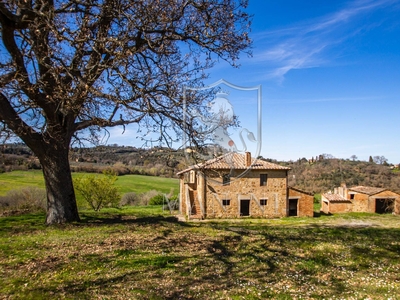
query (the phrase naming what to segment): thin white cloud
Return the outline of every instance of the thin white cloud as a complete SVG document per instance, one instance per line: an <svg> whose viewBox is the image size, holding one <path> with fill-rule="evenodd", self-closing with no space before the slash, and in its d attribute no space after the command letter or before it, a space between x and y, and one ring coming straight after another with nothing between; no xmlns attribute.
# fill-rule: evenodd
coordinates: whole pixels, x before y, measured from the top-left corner
<svg viewBox="0 0 400 300"><path fill-rule="evenodd" d="M292 70L308 68L319 66L333 59L333 57L328 58L324 56L328 48L341 43L360 32L363 27L366 28L371 25L365 22L360 22L361 17L378 9L386 8L398 4L398 0L360 0L353 2L345 8L326 16L303 23L299 25L277 30L260 33L254 36L258 49L263 48L262 52L254 51L253 63L262 63L271 70L263 75L268 79L274 79L281 83L284 79L286 74Z"/></svg>

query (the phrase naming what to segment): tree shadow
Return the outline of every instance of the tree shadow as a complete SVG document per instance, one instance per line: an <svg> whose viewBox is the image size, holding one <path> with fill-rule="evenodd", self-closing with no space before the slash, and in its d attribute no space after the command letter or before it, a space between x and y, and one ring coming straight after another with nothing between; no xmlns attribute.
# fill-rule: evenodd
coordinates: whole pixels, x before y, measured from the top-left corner
<svg viewBox="0 0 400 300"><path fill-rule="evenodd" d="M178 224L182 226L190 226L190 224L186 222L179 221L177 217L173 216L165 216L159 215L138 217L126 215L120 215L122 214L117 215L113 214L114 215L105 215L97 216L82 214L81 217L81 222L73 224L77 226L90 225L104 225L125 224L152 225L162 223L167 223Z"/></svg>
<svg viewBox="0 0 400 300"><path fill-rule="evenodd" d="M322 211L314 211L313 213L313 217L316 218L318 218L322 216L332 216L334 215L330 213L326 213Z"/></svg>
<svg viewBox="0 0 400 300"><path fill-rule="evenodd" d="M64 282L62 286L56 287L50 284L30 290L34 299L34 293L50 295L55 292L76 298L89 299L97 293L116 292L116 287L132 287L132 291L123 290L130 298L141 299L199 299L212 292L219 291L227 291L226 299L242 291L239 285L260 290L260 299L277 298L283 294L282 290L272 292L269 287L280 287L282 282L288 282L299 290L306 285L317 287L327 298L345 296L353 286L345 280L349 272L364 276L372 266L382 264L383 269L400 262L400 229L369 227L341 226L325 224L311 224L304 226L257 225L226 223L195 223L179 222L176 217L158 215L143 217L112 214L97 216L88 214L78 226L98 226L110 224L132 224L147 225L155 231L145 231L146 237L144 243L138 243L138 234L127 243L120 243L118 230L111 255L105 256L92 252L83 255L78 252L71 260L83 260L85 268L93 270L111 265L117 273L105 278L94 278ZM387 278L399 278L392 271ZM181 226L187 226L196 230L182 230ZM162 228L151 225L164 224ZM65 265L58 265L57 269L62 269Z"/></svg>

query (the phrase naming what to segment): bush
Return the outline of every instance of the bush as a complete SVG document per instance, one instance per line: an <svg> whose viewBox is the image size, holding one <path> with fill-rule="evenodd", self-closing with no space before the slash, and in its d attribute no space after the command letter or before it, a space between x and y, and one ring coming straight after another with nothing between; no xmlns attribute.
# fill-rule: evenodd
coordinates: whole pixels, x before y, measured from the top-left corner
<svg viewBox="0 0 400 300"><path fill-rule="evenodd" d="M175 210L179 210L179 196L177 195L173 195L171 196L167 196L165 203L166 202L164 209L169 209L171 213Z"/></svg>
<svg viewBox="0 0 400 300"><path fill-rule="evenodd" d="M138 194L134 192L130 192L123 195L120 204L122 206L129 206L140 205L140 198Z"/></svg>
<svg viewBox="0 0 400 300"><path fill-rule="evenodd" d="M163 194L157 194L157 195L151 198L149 202L149 205L162 205L166 202L165 199L165 195Z"/></svg>
<svg viewBox="0 0 400 300"><path fill-rule="evenodd" d="M46 194L45 190L37 187L26 187L21 189L9 191L5 196L0 197L0 206L1 210L5 211L26 212L31 212L46 211Z"/></svg>
<svg viewBox="0 0 400 300"><path fill-rule="evenodd" d="M121 199L117 189L114 184L117 179L116 173L104 172L103 175L89 175L79 178L75 178L74 183L75 189L81 194L84 199L90 206L93 210L98 211L104 207L118 207Z"/></svg>
<svg viewBox="0 0 400 300"><path fill-rule="evenodd" d="M157 195L161 193L160 192L155 190L151 190L147 192L140 195L140 205L149 205L150 203L150 199L151 199Z"/></svg>
<svg viewBox="0 0 400 300"><path fill-rule="evenodd" d="M122 206L135 206L158 205L163 205L163 204L167 205L167 199L170 201L172 206L176 208L175 204L172 205L172 201L176 202L177 198L177 196L166 195L162 194L160 191L152 190L151 190L141 194L134 193L136 192L131 192L124 194L120 202L121 207Z"/></svg>

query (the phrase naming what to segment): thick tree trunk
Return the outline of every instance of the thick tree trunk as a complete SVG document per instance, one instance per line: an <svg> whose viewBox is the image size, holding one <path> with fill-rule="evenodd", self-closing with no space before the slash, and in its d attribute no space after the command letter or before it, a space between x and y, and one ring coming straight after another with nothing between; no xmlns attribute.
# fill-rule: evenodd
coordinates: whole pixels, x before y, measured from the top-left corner
<svg viewBox="0 0 400 300"><path fill-rule="evenodd" d="M45 154L40 156L40 160L42 165L45 182L47 197L47 209L46 224L50 225L53 224L80 221L76 201L68 156L69 147L55 147L48 147Z"/></svg>

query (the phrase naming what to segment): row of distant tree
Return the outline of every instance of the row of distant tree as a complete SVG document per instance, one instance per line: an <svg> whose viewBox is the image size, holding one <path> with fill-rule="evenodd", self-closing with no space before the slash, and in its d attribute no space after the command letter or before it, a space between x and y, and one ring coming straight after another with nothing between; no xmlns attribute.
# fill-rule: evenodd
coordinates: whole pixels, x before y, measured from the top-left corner
<svg viewBox="0 0 400 300"><path fill-rule="evenodd" d="M283 163L291 168L289 175L289 185L314 193L320 193L329 191L344 183L348 186L356 186L360 185L387 188L400 193L400 174L399 165L389 165L385 159L381 157L366 161L362 161L346 159L341 159L333 158L313 161L305 159L302 159L296 162L287 162Z"/></svg>
<svg viewBox="0 0 400 300"><path fill-rule="evenodd" d="M381 164L385 165L389 165L388 163L388 159L384 156L369 156L369 158L368 162L371 163ZM308 160L311 163L315 163L313 162L320 161L330 159L335 159L335 157L333 155L329 154L320 154ZM357 161L358 159L359 158L355 155L351 155L350 158L353 161ZM307 161L307 159L306 158L302 158L297 161Z"/></svg>
<svg viewBox="0 0 400 300"><path fill-rule="evenodd" d="M322 154L310 159L303 158L296 161L280 162L273 159L264 159L269 161L291 167L289 175L289 184L313 193L320 193L330 190L344 182L349 186L364 185L387 188L400 192L400 174L399 165L389 165L386 158L382 156L370 157L369 161L359 161L354 154L350 159L338 159L329 154ZM70 150L70 158L73 171L92 172L100 173L106 170L111 170L120 175L129 174L139 174L157 176L173 177L179 171L187 167L183 152L179 151L157 147L149 149L143 149L127 146L112 145L88 148L75 148ZM8 171L18 169L30 169L41 168L38 160L24 144L11 144L2 148L0 159L0 171Z"/></svg>

